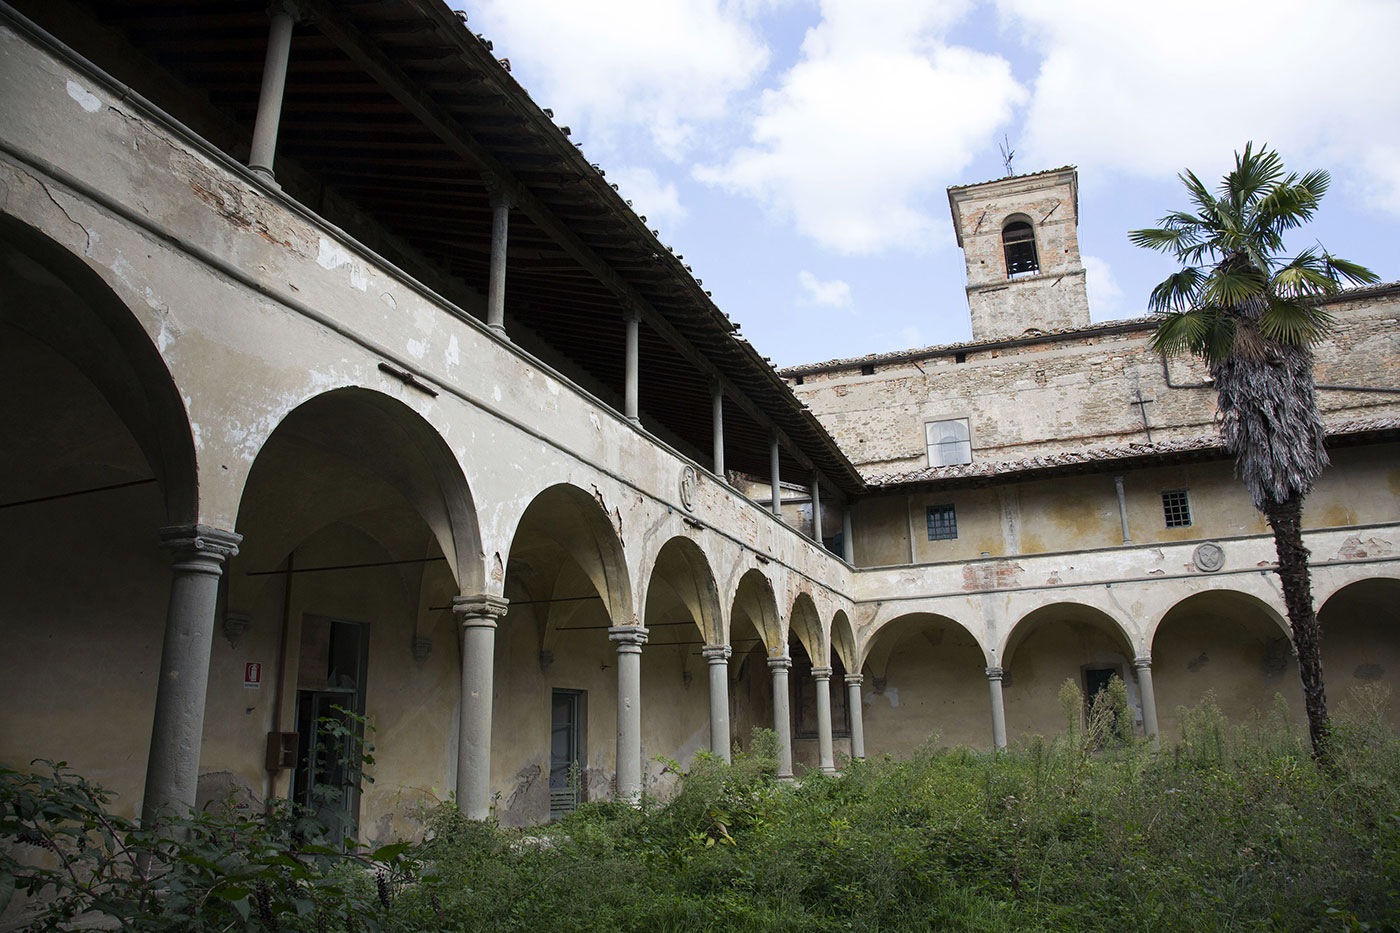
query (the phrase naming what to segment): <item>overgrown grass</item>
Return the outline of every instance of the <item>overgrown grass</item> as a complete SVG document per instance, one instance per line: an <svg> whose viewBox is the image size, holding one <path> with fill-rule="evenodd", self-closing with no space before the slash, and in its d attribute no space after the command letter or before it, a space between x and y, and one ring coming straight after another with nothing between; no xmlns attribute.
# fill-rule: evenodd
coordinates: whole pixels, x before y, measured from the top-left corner
<svg viewBox="0 0 1400 933"><path fill-rule="evenodd" d="M1304 735L1279 709L1250 723L1229 724L1210 700L1182 713L1183 739L1159 753L1120 734L1125 698L1110 691L1083 717L1079 697L1066 694L1067 733L994 754L961 749L924 751L906 762L885 758L853 763L838 777L810 774L794 784L776 781L771 736L759 736L755 752L728 765L702 756L669 802L646 800L640 808L594 802L549 828L515 832L465 820L449 807L434 814L430 840L408 853L419 877L355 923L387 930L515 931L890 930L1345 930L1400 929L1400 742L1385 721L1383 696L1362 694L1337 716L1335 771L1321 774L1307 755ZM239 928L261 929L255 910ZM281 929L316 929L287 919Z"/></svg>

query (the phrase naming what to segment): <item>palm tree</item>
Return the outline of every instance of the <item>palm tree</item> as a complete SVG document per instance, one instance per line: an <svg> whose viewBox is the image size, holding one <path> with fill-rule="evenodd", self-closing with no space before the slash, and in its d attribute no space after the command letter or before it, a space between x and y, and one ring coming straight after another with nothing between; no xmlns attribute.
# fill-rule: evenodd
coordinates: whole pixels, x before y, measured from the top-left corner
<svg viewBox="0 0 1400 933"><path fill-rule="evenodd" d="M1334 319L1318 299L1337 293L1344 285L1379 281L1371 270L1316 248L1285 258L1284 235L1312 218L1331 180L1325 171L1286 174L1281 157L1265 145L1256 151L1251 143L1235 155L1235 164L1215 194L1190 170L1180 175L1195 212L1172 211L1156 227L1129 232L1131 243L1171 255L1183 266L1152 290L1148 307L1160 317L1152 347L1170 354L1191 354L1203 359L1216 386L1223 439L1252 498L1272 528L1278 557L1278 570L1300 670L1314 758L1326 763L1329 729L1318 628L1301 528L1302 503L1328 461L1314 386L1312 346L1326 335Z"/></svg>

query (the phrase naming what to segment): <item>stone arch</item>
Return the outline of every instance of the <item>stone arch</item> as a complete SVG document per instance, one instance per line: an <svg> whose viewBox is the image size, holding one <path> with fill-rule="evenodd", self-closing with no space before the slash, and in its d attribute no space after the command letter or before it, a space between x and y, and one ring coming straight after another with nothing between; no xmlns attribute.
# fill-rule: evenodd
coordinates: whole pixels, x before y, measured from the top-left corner
<svg viewBox="0 0 1400 933"><path fill-rule="evenodd" d="M171 580L170 559L159 547L161 527L199 521L199 477L193 436L181 395L159 350L130 307L82 258L14 217L0 216L0 498L0 540L8 543L0 587L0 640L17 660L0 683L8 727L0 731L0 761L65 760L76 770L116 792L119 809L131 816L142 798Z"/></svg>
<svg viewBox="0 0 1400 933"><path fill-rule="evenodd" d="M805 592L799 592L794 599L789 616L789 650L791 650L791 641L795 636L814 666L826 666L829 662L829 648L825 632L822 626L820 616L811 595Z"/></svg>
<svg viewBox="0 0 1400 933"><path fill-rule="evenodd" d="M688 769L696 752L710 747L710 691L708 663L702 653L704 646L723 644L718 590L708 560L696 541L680 534L667 540L657 553L645 589L642 618L649 636L641 658L642 696L642 744L651 751L646 766L652 792L664 795L674 788L677 778L674 770L665 768L656 758L674 759Z"/></svg>
<svg viewBox="0 0 1400 933"><path fill-rule="evenodd" d="M192 434L180 393L154 342L124 303L92 268L64 247L12 217L0 216L0 331L7 333L0 345L4 360L6 411L28 422L26 431L16 424L5 424L7 446L37 429L71 427L72 417L64 418L64 406L92 406L93 391L127 432L161 489L166 524L193 523L199 519L197 462ZM39 381L36 366L65 365L64 380ZM50 457L81 440L46 437ZM61 482L63 477L50 471L29 481ZM67 400L63 393L70 388L84 392L84 398ZM7 481L5 487L10 497L23 487ZM90 446L82 450L92 462Z"/></svg>
<svg viewBox="0 0 1400 933"><path fill-rule="evenodd" d="M785 644L774 588L770 578L754 567L744 573L736 586L729 615L729 626L726 636L732 650L730 665L730 717L732 738L742 748L748 750L754 728L771 728L774 722L772 680L767 660L784 657Z"/></svg>
<svg viewBox="0 0 1400 933"><path fill-rule="evenodd" d="M906 757L936 737L940 744L985 746L991 736L985 653L973 632L955 619L935 613L912 612L889 619L867 639L864 661L865 725L867 748Z"/></svg>
<svg viewBox="0 0 1400 933"><path fill-rule="evenodd" d="M1086 697L1102 687L1109 676L1115 675L1126 683L1131 704L1140 705L1133 665L1135 654L1134 643L1124 624L1103 609L1079 603L1061 602L1038 607L1019 619L1008 634L1000 653L1008 738L1013 739L1033 734L1052 735L1067 729L1058 694L1066 679L1074 681Z"/></svg>
<svg viewBox="0 0 1400 933"><path fill-rule="evenodd" d="M1302 715L1301 689L1287 624L1276 608L1253 594L1227 589L1215 589L1195 593L1173 604L1153 629L1151 656L1159 723L1164 739L1179 736L1179 708L1197 705L1209 691L1226 716L1237 722L1271 706L1275 694L1283 695L1296 715Z"/></svg>
<svg viewBox="0 0 1400 933"><path fill-rule="evenodd" d="M1353 694L1359 690L1385 688L1393 698L1400 695L1400 607L1400 579L1393 577L1373 577L1352 582L1338 589L1317 610L1322 633L1323 660L1330 708L1345 715L1349 703L1358 702L1363 707L1371 701ZM1359 716L1365 711L1359 707L1355 712Z"/></svg>
<svg viewBox="0 0 1400 933"><path fill-rule="evenodd" d="M847 672L858 673L861 667L861 650L848 615L844 610L838 609L833 615L830 627L831 648Z"/></svg>
<svg viewBox="0 0 1400 933"><path fill-rule="evenodd" d="M459 692L449 686L460 679L459 633L451 608L456 595L481 593L486 583L475 505L461 468L434 427L405 403L372 389L349 387L314 395L286 413L264 441L251 465L238 502L237 530L245 536L242 552L230 565L227 605L250 626L237 651L287 658L272 704L273 731L299 732L303 748L314 747L320 706L342 706L373 718L380 755L375 782L365 787L365 808L385 815L405 831L420 788L438 781L454 760ZM304 800L315 798L318 775L300 763L279 776L276 792ZM257 764L215 745L207 755L206 770L219 765L253 782L262 778L243 773ZM244 699L239 692L210 690L209 718L232 722ZM230 644L215 643L215 670L237 659ZM345 799L346 813L353 821L359 802ZM228 742L223 729L211 741Z"/></svg>
<svg viewBox="0 0 1400 933"><path fill-rule="evenodd" d="M551 790L577 790L581 800L608 799L616 772L617 653L608 629L638 624L622 542L610 516L592 493L563 482L538 491L522 513L509 542L503 585L509 609L497 629L495 691L491 787L499 797L495 815L505 825L525 825L547 821L552 810ZM555 761L553 741L556 706L566 710L567 727L574 736L564 764ZM576 772L577 788L567 788L567 770Z"/></svg>
<svg viewBox="0 0 1400 933"><path fill-rule="evenodd" d="M285 414L259 452L245 484L238 511L238 528L249 530L249 545L256 548L258 531L275 525L279 539L297 542L348 511L366 512L372 503L386 503L395 497L419 516L429 530L461 593L482 593L487 585L475 504L459 463L435 427L403 402L372 389L341 388L312 397ZM347 484L362 485L373 498L349 510L343 494ZM294 476L295 485L279 484L278 476Z"/></svg>
<svg viewBox="0 0 1400 933"><path fill-rule="evenodd" d="M717 585L707 557L697 543L686 536L676 536L666 541L658 552L647 581L643 604L642 621L650 629L657 629L657 622L684 619L694 623L697 634L708 644L723 644L723 621Z"/></svg>

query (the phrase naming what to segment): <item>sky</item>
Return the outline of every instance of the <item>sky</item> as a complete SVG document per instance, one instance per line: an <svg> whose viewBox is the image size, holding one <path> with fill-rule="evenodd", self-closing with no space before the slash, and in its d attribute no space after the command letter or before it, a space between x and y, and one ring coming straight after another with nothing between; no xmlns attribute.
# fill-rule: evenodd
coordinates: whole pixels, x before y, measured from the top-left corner
<svg viewBox="0 0 1400 933"><path fill-rule="evenodd" d="M1174 0L1170 3L1084 0L452 0L540 106L545 107L685 262L756 348L780 367L971 339L963 258L954 238L946 188L1003 177L1006 148L1016 175L1072 164L1080 171L1079 237L1094 321L1141 316L1152 287L1174 269L1169 258L1131 247L1125 234L1189 204L1176 174L1188 167L1214 186L1247 141L1276 147L1291 170L1327 169L1333 184L1315 220L1289 243L1290 250L1316 245L1370 267L1388 282L1400 276L1400 0Z"/></svg>

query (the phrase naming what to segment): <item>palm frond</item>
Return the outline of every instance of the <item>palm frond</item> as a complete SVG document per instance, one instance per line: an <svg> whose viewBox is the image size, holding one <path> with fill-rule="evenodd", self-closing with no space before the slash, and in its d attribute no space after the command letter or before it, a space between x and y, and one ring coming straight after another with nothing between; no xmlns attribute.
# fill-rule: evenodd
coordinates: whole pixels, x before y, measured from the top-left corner
<svg viewBox="0 0 1400 933"><path fill-rule="evenodd" d="M1189 266L1174 273L1154 287L1149 297L1148 306L1151 311L1165 313L1176 313L1188 311L1197 305L1202 282L1207 278L1207 273L1199 267Z"/></svg>
<svg viewBox="0 0 1400 933"><path fill-rule="evenodd" d="M1237 267L1223 266L1215 269L1201 287L1201 298L1203 302L1229 308L1238 306L1265 293L1268 285L1268 277L1260 270L1250 265L1243 264Z"/></svg>
<svg viewBox="0 0 1400 933"><path fill-rule="evenodd" d="M1221 188L1222 198L1229 201L1238 213L1243 213L1244 209L1277 184L1284 171L1282 159L1275 151L1263 146L1256 153L1251 142L1247 142L1243 152L1236 152L1235 169L1225 176Z"/></svg>
<svg viewBox="0 0 1400 933"><path fill-rule="evenodd" d="M1234 351L1236 320L1215 306L1204 306L1185 311L1163 313L1149 344L1153 349L1169 355L1193 354L1210 362L1226 359Z"/></svg>
<svg viewBox="0 0 1400 933"><path fill-rule="evenodd" d="M1295 346L1310 346L1319 342L1334 323L1332 314L1311 301L1292 299L1275 296L1254 324L1264 336L1277 343Z"/></svg>
<svg viewBox="0 0 1400 933"><path fill-rule="evenodd" d="M1368 268L1357 263L1332 255L1324 250L1322 254L1325 265L1329 273L1334 280L1340 282L1344 280L1348 283L1353 285L1374 284L1380 282L1380 276Z"/></svg>

